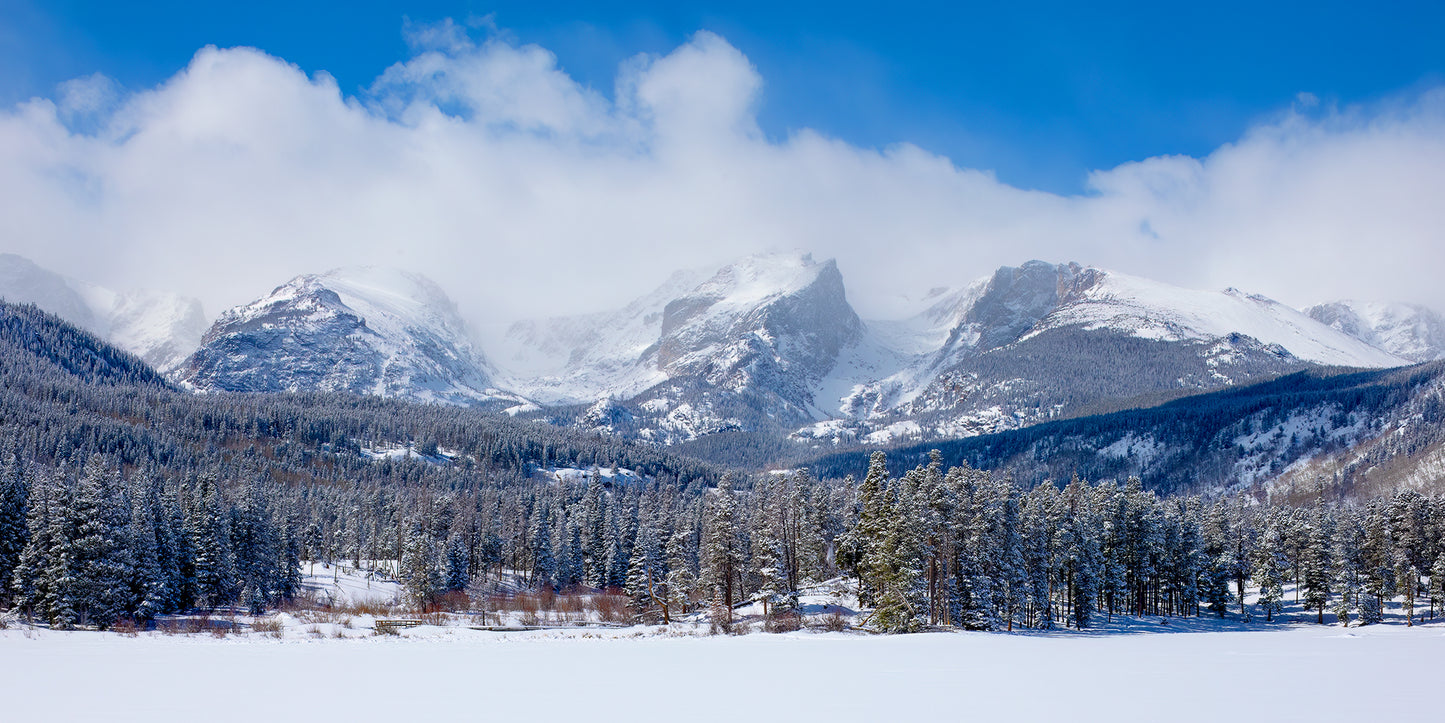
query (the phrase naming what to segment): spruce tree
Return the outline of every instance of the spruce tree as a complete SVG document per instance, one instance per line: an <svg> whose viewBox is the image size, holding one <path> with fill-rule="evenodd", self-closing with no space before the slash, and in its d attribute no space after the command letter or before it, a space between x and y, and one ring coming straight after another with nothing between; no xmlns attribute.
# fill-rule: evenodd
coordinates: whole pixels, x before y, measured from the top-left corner
<svg viewBox="0 0 1445 723"><path fill-rule="evenodd" d="M724 475L710 501L701 554L703 584L709 590L713 605L714 624L724 627L730 626L735 598L738 573L742 560L742 543L738 518L737 500L733 487L733 480L730 474Z"/></svg>
<svg viewBox="0 0 1445 723"><path fill-rule="evenodd" d="M170 611L171 592L168 587L168 580L162 565L160 547L162 534L160 528L162 521L160 500L152 480L148 476L138 475L131 481L130 538L128 544L133 562L130 589L135 619L142 621L153 619L158 614Z"/></svg>
<svg viewBox="0 0 1445 723"><path fill-rule="evenodd" d="M74 603L78 622L93 624L104 630L121 617L131 613L131 583L133 564L127 544L131 537L129 526L131 511L117 475L102 457L95 455L87 461L80 476L70 511L75 521L70 547L75 585Z"/></svg>
<svg viewBox="0 0 1445 723"><path fill-rule="evenodd" d="M8 451L0 463L0 604L9 599L13 577L28 539L27 514L27 503L29 495L29 484L23 465L12 451Z"/></svg>
<svg viewBox="0 0 1445 723"><path fill-rule="evenodd" d="M195 587L196 604L205 608L213 608L232 601L235 589L235 573L229 547L228 520L223 514L219 494L212 475L202 475L195 490L195 495L189 508L186 523Z"/></svg>
<svg viewBox="0 0 1445 723"><path fill-rule="evenodd" d="M694 558L692 541L693 535L691 529L678 529L670 538L667 546L668 568L666 591L667 606L664 611L665 618L686 614L695 598L696 576L693 571Z"/></svg>

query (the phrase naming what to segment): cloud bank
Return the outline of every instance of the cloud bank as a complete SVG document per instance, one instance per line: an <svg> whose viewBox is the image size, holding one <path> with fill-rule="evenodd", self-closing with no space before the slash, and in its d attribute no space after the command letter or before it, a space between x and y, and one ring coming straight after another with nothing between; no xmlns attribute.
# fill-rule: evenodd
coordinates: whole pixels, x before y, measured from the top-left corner
<svg viewBox="0 0 1445 723"><path fill-rule="evenodd" d="M496 35L480 42L445 24L416 34L413 56L387 70L367 92L348 98L326 73L312 74L254 49L201 49L189 66L158 87L126 93L102 76L85 77L0 114L0 247L72 275L116 287L153 287L199 296L211 313L256 297L296 274L356 263L395 265L432 275L481 326L619 304L659 283L673 270L719 263L749 252L798 248L837 258L861 313L887 316L896 297L967 282L997 266L1035 258L1086 263L1199 288L1236 286L1300 305L1340 297L1414 300L1445 307L1445 287L1437 280L1445 252L1445 90L1433 89L1365 108L1333 108L1302 100L1206 157L1160 156L1092 173L1085 193L1072 197L1019 189L910 144L864 149L804 128L770 140L755 122L765 83L745 56L717 35L702 31L666 56L641 55L621 65L609 94L577 84L548 50Z"/></svg>

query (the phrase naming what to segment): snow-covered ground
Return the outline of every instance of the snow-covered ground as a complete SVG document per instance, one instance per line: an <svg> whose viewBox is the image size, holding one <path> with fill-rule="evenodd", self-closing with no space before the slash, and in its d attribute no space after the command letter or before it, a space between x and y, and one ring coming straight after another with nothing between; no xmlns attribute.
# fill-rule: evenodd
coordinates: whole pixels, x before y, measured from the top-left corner
<svg viewBox="0 0 1445 723"><path fill-rule="evenodd" d="M366 569L358 570L343 562L334 566L319 561L314 563L306 562L301 565L302 579L301 588L303 595L322 605L353 605L358 603L397 604L401 598L401 587L399 583L381 573L373 573ZM369 566L386 571L394 570L396 565L394 560L371 562Z"/></svg>
<svg viewBox="0 0 1445 723"><path fill-rule="evenodd" d="M1076 635L962 633L879 636L839 633L696 637L641 636L638 631L594 632L490 633L448 628L410 630L397 637L285 639L144 634L131 639L112 633L0 631L0 691L8 720L122 721L307 719L322 720L531 720L582 716L592 720L792 720L796 721L1011 720L1217 721L1244 715L1253 720L1430 720L1436 710L1445 625L1350 628L1303 626L1268 632L1177 633Z"/></svg>
<svg viewBox="0 0 1445 723"><path fill-rule="evenodd" d="M550 719L580 716L602 721L830 721L999 720L1222 721L1241 714L1264 720L1432 720L1445 646L1445 621L1406 627L1397 600L1388 605L1387 624L1354 628L1317 624L1285 585L1285 611L1276 622L1240 622L1234 605L1228 618L1097 617L1092 629L987 633L943 632L883 637L858 631L824 632L821 623L835 612L851 618L857 605L850 585L837 579L808 589L800 600L807 628L784 634L759 633L761 608L756 601L735 611L750 635L711 635L700 613L672 626L566 627L541 614L555 628L502 633L470 627L482 621L470 615L425 616L425 624L386 636L373 631L378 616L409 618L404 612L382 612L398 592L395 583L346 569L304 564L306 589L336 603L337 610L298 609L259 617L213 615L205 624L175 619L151 632L60 632L26 626L11 615L0 633L0 720L30 721L468 720ZM515 610L502 623L519 624Z"/></svg>

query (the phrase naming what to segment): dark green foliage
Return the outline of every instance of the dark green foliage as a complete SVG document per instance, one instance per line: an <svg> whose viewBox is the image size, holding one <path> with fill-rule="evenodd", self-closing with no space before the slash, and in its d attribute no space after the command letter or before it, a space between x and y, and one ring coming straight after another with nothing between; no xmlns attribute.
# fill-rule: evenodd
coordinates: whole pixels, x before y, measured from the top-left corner
<svg viewBox="0 0 1445 723"><path fill-rule="evenodd" d="M1392 453L1423 449L1445 440L1445 406L1432 394L1416 395L1419 390L1437 387L1445 380L1445 361L1398 369L1345 373L1322 371L1300 372L1255 385L1183 398L1156 406L1041 424L1023 429L950 441L906 446L888 452L893 463L903 469L927 463L930 450L940 449L944 464L1011 471L1025 488L1049 479L1066 479L1074 474L1093 479L1140 478L1145 488L1164 494L1220 489L1235 484L1236 464L1241 455L1236 439L1274 426L1295 415L1327 418L1327 428L1315 429L1278 451L1274 464L1281 469L1305 455L1339 451L1344 443L1328 432L1358 424L1365 430L1381 429L1396 412L1412 415L1407 436L1397 443L1409 446ZM866 457L858 452L835 452L811 464L829 478L861 473ZM1332 497L1347 496L1369 466L1386 460L1372 456L1328 482ZM1162 453L1147 455L1104 453L1111 445L1145 439Z"/></svg>

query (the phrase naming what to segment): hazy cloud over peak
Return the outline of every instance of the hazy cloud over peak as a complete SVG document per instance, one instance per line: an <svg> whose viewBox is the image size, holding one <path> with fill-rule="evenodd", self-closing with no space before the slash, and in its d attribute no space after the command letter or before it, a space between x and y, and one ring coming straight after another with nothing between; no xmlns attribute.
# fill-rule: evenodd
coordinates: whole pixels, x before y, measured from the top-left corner
<svg viewBox="0 0 1445 723"><path fill-rule="evenodd" d="M185 69L158 87L124 95L100 76L68 82L50 99L35 99L0 113L0 251L18 252L56 270L116 287L149 286L199 296L213 312L255 298L294 275L355 263L394 265L426 273L457 299L464 313L485 325L622 303L681 269L771 249L802 248L837 259L862 314L887 313L890 298L974 278L999 265L1034 258L1087 263L1199 287L1236 286L1300 305L1343 296L1445 303L1437 278L1445 223L1445 92L1435 89L1362 109L1297 103L1205 157L1159 156L1092 173L1087 194L1068 196L1021 190L908 143L875 150L800 128L783 140L763 137L754 114L766 98L766 78L727 40L704 31L664 56L638 56L620 66L611 95L575 82L550 51L496 34L477 42L450 25L418 32L413 56L389 68L362 97L347 97L327 74L307 72L257 50L204 48Z"/></svg>

